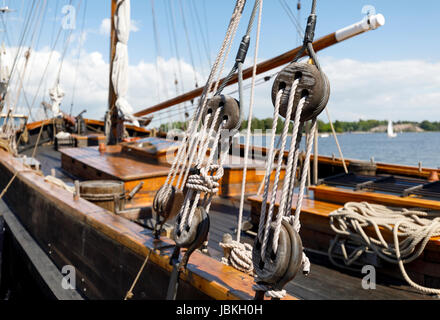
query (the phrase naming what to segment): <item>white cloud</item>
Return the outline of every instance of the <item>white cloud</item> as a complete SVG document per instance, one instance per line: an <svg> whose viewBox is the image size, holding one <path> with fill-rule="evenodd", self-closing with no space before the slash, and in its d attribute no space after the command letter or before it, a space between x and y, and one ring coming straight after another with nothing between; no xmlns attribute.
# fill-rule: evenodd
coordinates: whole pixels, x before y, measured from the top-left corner
<svg viewBox="0 0 440 320"><path fill-rule="evenodd" d="M386 61L376 62L364 62L346 59L339 60L328 58L323 60L324 69L330 80L332 88L332 93L329 106L332 110L333 118L347 120L356 120L362 116L370 118L400 120L440 119L440 63L433 63L422 60Z"/></svg>
<svg viewBox="0 0 440 320"><path fill-rule="evenodd" d="M103 35L108 35L110 34L110 30L111 22L110 18L106 18L101 21L99 32L99 33ZM140 29L140 25L141 25L140 21L135 20L131 20L130 31L131 32L138 32Z"/></svg>
<svg viewBox="0 0 440 320"><path fill-rule="evenodd" d="M99 29L100 34L107 35L111 34L110 33L110 28L111 20L108 18L106 18L101 21L100 30Z"/></svg>
<svg viewBox="0 0 440 320"><path fill-rule="evenodd" d="M333 120L356 120L363 118L401 120L440 120L440 64L421 60L367 62L345 59L323 58L321 63L331 82L331 94L329 106ZM69 113L75 76L77 80L73 114L87 109L87 117L101 119L107 109L109 66L99 52L83 52L76 77L76 55L67 56L64 62L61 77L61 84L67 93L62 105L63 110ZM178 62L175 58L167 60L159 58L158 65L161 72L157 74L156 63L142 61L129 67L129 87L128 100L135 111L140 110L176 95L174 76L178 71ZM29 103L33 100L40 83L50 53L48 47L38 52L32 52L24 87ZM259 117L272 117L273 109L270 95L273 79L263 85L256 87L254 116ZM60 61L60 53L55 51L48 69L47 76L42 83L35 107L41 111L39 107L44 89L44 96L48 101L47 90L54 85ZM177 85L180 93L182 83L186 92L194 88L194 72L191 64L181 61L183 80ZM247 90L244 106L247 114L250 90ZM174 119L179 119L181 115L175 108L172 114ZM225 93L236 90L235 86L225 89ZM23 99L19 102L26 113L25 103ZM199 85L203 84L202 77L198 72ZM14 81L11 88L15 90L16 86ZM18 65L22 71L23 61ZM321 118L327 120L325 114Z"/></svg>
<svg viewBox="0 0 440 320"><path fill-rule="evenodd" d="M74 85L76 80L76 85L73 114L76 114L87 108L86 118L102 119L107 109L109 74L109 66L101 53L95 52L90 53L82 52L82 58L77 67L76 55L67 56L63 63L60 82L66 94L60 108L67 114L70 110ZM135 65L129 65L129 85L128 100L135 111L137 111L160 102L159 95L162 100L176 96L176 90L173 76L178 69L178 63L176 59L165 60L160 57L158 64L161 74L157 73L155 64L142 61ZM43 117L44 113L40 107L43 98L49 102L48 89L54 86L60 64L61 54L55 51L52 56L46 75L42 82L42 77L51 52L46 48L40 51L32 53L28 66L24 89L29 104L34 100L33 116ZM194 72L192 66L181 60L181 67L183 79L184 90L190 90L194 88ZM19 105L20 112L27 114L26 102L22 96ZM24 63L24 59L20 59L17 70L22 70ZM13 79L11 86L13 92L15 92L17 79ZM180 120L180 115L174 112L173 116ZM181 82L178 83L179 93L181 92ZM15 93L11 93L11 97L15 98ZM38 92L38 96L34 99L36 92ZM201 74L196 75L201 79ZM15 71L15 77L19 74ZM9 51L13 53L14 49Z"/></svg>
<svg viewBox="0 0 440 320"><path fill-rule="evenodd" d="M413 60L366 62L354 60L323 57L321 61L322 66L330 81L331 91L329 106L333 120L355 121L359 119L376 119L409 120L419 121L427 119L433 119L440 120L440 63L434 63L422 60ZM266 84L257 87L256 98L256 104L254 113L258 117L272 117L273 109L270 97L273 80ZM325 114L319 117L327 121Z"/></svg>

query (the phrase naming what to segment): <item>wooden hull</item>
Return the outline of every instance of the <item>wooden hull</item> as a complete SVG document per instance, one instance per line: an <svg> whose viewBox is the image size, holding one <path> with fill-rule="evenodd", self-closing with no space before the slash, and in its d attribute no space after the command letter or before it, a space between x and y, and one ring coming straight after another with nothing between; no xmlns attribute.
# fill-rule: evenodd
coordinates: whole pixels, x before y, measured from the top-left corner
<svg viewBox="0 0 440 320"><path fill-rule="evenodd" d="M155 244L150 232L138 225L98 207L82 199L74 200L72 194L48 183L39 175L26 169L6 152L0 151L0 167L1 187L5 186L18 169L19 173L4 198L8 205L24 226L59 269L66 265L74 266L76 271L77 289L87 299L111 299L120 300L124 298L148 253L153 250L150 259L134 291L134 299L164 299L172 269L168 261L173 248L154 250L166 245L173 245L172 241L166 239ZM252 299L254 294L252 290L253 278L196 251L191 257L187 271L183 274L178 294L178 299Z"/></svg>

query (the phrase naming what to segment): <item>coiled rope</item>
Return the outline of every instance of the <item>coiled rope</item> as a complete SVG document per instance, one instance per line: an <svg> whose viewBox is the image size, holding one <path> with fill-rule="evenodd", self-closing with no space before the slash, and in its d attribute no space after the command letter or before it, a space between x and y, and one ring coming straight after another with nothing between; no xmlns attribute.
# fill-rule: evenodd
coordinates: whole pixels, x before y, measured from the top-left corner
<svg viewBox="0 0 440 320"><path fill-rule="evenodd" d="M426 294L440 294L440 289L427 288L418 284L411 280L406 271L404 265L417 259L422 253L430 238L440 236L440 213L400 208L390 208L382 205L372 204L365 202L358 203L350 202L330 214L330 226L337 235L335 240L329 248L329 258L335 265L339 265L334 259L334 247L340 238L352 240L358 246L351 255L347 254L344 243L341 247L345 265L349 266L359 259L368 248L374 251L379 257L388 262L398 265L405 280L414 288ZM385 241L382 229L393 233L393 242L389 243ZM367 234L367 229L373 231L373 235Z"/></svg>

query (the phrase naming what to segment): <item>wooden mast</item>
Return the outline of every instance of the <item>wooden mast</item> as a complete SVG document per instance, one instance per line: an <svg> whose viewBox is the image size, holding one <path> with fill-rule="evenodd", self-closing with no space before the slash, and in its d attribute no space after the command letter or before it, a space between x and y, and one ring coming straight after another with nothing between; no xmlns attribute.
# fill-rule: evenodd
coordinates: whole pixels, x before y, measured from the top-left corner
<svg viewBox="0 0 440 320"><path fill-rule="evenodd" d="M120 132L123 130L119 130L118 126L123 125L122 121L119 118L117 109L115 104L117 99L115 91L113 85L112 81L113 63L115 57L116 51L117 37L114 22L114 18L116 13L117 5L117 0L111 0L111 19L110 26L111 24L110 39L110 58L109 81L109 92L108 103L111 122L110 133L109 131L110 136L107 139L107 143L111 145L117 144L121 139Z"/></svg>
<svg viewBox="0 0 440 320"><path fill-rule="evenodd" d="M322 37L314 42L313 41L313 46L316 52L329 47L337 43L371 30L373 30L381 26L385 23L384 17L380 14L372 16L359 22ZM204 89L205 88L201 87L169 100L158 104L135 113L134 116L141 117L170 107L193 99L201 95ZM296 57L302 46L300 46L276 57L266 61L262 62L257 65L257 75L274 69L290 62ZM243 80L248 79L252 77L253 71L253 67L243 70ZM236 73L227 84L227 86L234 84L238 82L238 76ZM226 78L220 79L220 84L224 82ZM304 53L301 57L305 55Z"/></svg>

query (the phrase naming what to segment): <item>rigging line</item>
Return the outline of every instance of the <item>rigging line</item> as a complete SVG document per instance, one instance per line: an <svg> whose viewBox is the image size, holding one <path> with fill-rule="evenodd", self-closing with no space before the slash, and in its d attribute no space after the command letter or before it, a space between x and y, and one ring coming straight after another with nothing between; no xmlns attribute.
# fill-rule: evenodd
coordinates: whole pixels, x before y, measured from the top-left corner
<svg viewBox="0 0 440 320"><path fill-rule="evenodd" d="M301 26L301 0L298 0L297 7L297 20L300 26ZM297 39L297 43L300 43L302 36L299 36ZM302 32L302 28L300 28L301 30Z"/></svg>
<svg viewBox="0 0 440 320"><path fill-rule="evenodd" d="M67 32L66 34L65 41L65 45L63 53L61 59L61 61L58 73L57 82L58 83L59 83L61 75L61 73L63 65L68 48L71 42L71 37L74 29L72 27L68 33ZM77 11L79 11L80 8L82 3L82 0L80 0L78 3L76 10ZM68 37L67 35L68 34Z"/></svg>
<svg viewBox="0 0 440 320"><path fill-rule="evenodd" d="M18 64L17 65L17 74L18 80L17 80L15 88L16 96L15 104L14 105L9 107L13 109L14 113L16 109L20 98L20 93L23 86L23 80L25 76L27 67L28 65L28 57L26 57L23 73L21 75ZM31 38L31 43L29 47L31 47L33 44L35 40L35 34L38 24L41 20L42 16L42 14L44 11L45 6L45 2L44 5L40 7L40 3L38 3L39 8L38 6L35 10L37 13L39 9L41 11L40 15L36 14L31 17L32 22L29 24L32 26L34 22L32 21L35 21L34 31ZM24 40L19 50L23 50L21 49L26 46L24 44L25 41ZM8 102L12 103L12 99ZM25 52L29 52L29 48L28 50ZM26 37L23 39L26 40ZM28 105L28 109L30 109L29 107ZM39 19L36 18L39 17ZM13 75L10 76L13 77ZM8 80L11 81L11 79Z"/></svg>
<svg viewBox="0 0 440 320"><path fill-rule="evenodd" d="M23 28L16 54L14 60L9 76L7 84L8 88L15 70L21 50L24 40L25 35L29 26L29 24L32 14L32 10L35 6L36 1L34 0L33 1L31 7L29 8L29 12L27 18L26 17L26 22Z"/></svg>
<svg viewBox="0 0 440 320"><path fill-rule="evenodd" d="M206 78L205 66L204 65L203 56L200 44L200 42L203 42L202 38L200 41L199 41L197 32L192 32L192 35L194 38L196 46L199 65L200 69L199 71L203 78L202 82L204 82ZM196 31L197 27L195 20L193 10L191 9L191 5L189 2L189 7L188 9L190 13L190 20L192 24L192 29ZM184 1L182 6L186 6L188 3L188 1ZM208 64L208 68L210 67Z"/></svg>
<svg viewBox="0 0 440 320"><path fill-rule="evenodd" d="M54 42L54 38L56 29L57 19L57 15L59 7L59 0L55 0L56 5L54 13L52 28L51 36L50 43L51 47ZM45 81L44 89L43 92L47 92L48 83L47 85L48 80L47 78L43 81Z"/></svg>
<svg viewBox="0 0 440 320"><path fill-rule="evenodd" d="M197 73L195 66L194 58L192 50L192 48L187 26L184 10L183 9L182 0L179 0L179 4L183 22L184 29L188 47L188 49L193 70L194 73L195 87L198 88L198 84Z"/></svg>
<svg viewBox="0 0 440 320"><path fill-rule="evenodd" d="M57 15L58 11L59 1L57 0L55 0L56 5L54 13L54 20L52 28L51 38L50 43L53 43L54 38L55 34L57 19Z"/></svg>
<svg viewBox="0 0 440 320"><path fill-rule="evenodd" d="M50 52L49 57L40 81L39 80L39 85L36 92L35 93L31 106L32 109L34 105L37 98L43 82L43 78L44 79L49 67L52 57L61 34L62 30L63 30L61 25L60 27ZM70 4L72 1L73 0L70 0Z"/></svg>
<svg viewBox="0 0 440 320"><path fill-rule="evenodd" d="M201 115L204 111L206 107L208 95L211 92L217 90L216 86L212 91L212 86L222 58L227 59L228 53L226 50L227 42L230 41L232 42L235 36L236 27L240 21L241 15L240 8L242 9L244 5L243 1L237 0L224 40L218 54L200 98L198 104L196 111L192 116L189 122L189 125L183 140L182 145L179 149L166 180L165 185L173 184L178 170L182 173L186 166L186 153L184 146L188 145L188 149L191 154L189 161L189 166L192 163L195 150L193 146L199 144L199 141L195 141L195 134L200 123L201 119ZM180 176L176 186L179 187L181 175ZM185 177L182 181L186 181L187 174L185 171ZM223 69L218 72L221 74ZM182 170L179 169L182 165Z"/></svg>
<svg viewBox="0 0 440 320"><path fill-rule="evenodd" d="M203 45L204 45L205 51L210 68L212 67L211 56L210 51L211 53L209 42L205 37L205 35L203 31L204 30L202 26L200 18L198 12L197 7L195 4L193 0L191 2L193 8L192 12L193 12L195 17L196 17L195 21L196 21L199 27L199 31L201 36Z"/></svg>
<svg viewBox="0 0 440 320"><path fill-rule="evenodd" d="M177 34L176 30L175 21L174 6L171 5L171 2L169 2L169 6L171 19L171 23L173 32L173 39L174 39L176 55L178 60L178 74L179 72L181 91L185 92L183 75L182 70L182 61L180 57L180 52L177 39ZM184 104L185 108L186 106L186 101Z"/></svg>
<svg viewBox="0 0 440 320"><path fill-rule="evenodd" d="M185 93L183 82L183 76L181 66L180 52L177 39L177 35L175 23L174 6L172 6L170 0L169 1L169 5L168 7L170 11L171 23L173 34L174 45L175 51L178 61L178 74L179 72L181 91Z"/></svg>
<svg viewBox="0 0 440 320"><path fill-rule="evenodd" d="M254 20L257 7L258 5L258 18L256 36L256 41L254 55L254 60L252 81L250 97L248 121L246 141L244 157L243 180L242 178L241 194L239 212L237 231L237 242L240 242L242 224L244 205L245 191L247 175L248 160L250 145L251 126L252 122L254 104L255 92L255 86L257 66L259 49L260 42L261 26L262 14L263 0L256 0L251 19L248 26L247 35L249 35L251 31ZM239 76L242 77L242 63L239 63ZM243 89L240 84L240 93L241 99L243 96Z"/></svg>
<svg viewBox="0 0 440 320"><path fill-rule="evenodd" d="M209 26L207 17L206 2L207 1L203 1L203 11L205 26L206 34L207 44L209 55L210 56L211 49L210 47L210 43L209 38L210 40L209 34L210 36L209 30Z"/></svg>
<svg viewBox="0 0 440 320"><path fill-rule="evenodd" d="M76 91L77 82L78 76L79 63L81 58L81 52L85 38L84 32L87 10L87 1L85 1L83 13L81 30L80 35L80 40L79 44L78 53L75 71L75 76L73 88L72 93L72 97L70 110L69 115L72 115Z"/></svg>
<svg viewBox="0 0 440 320"><path fill-rule="evenodd" d="M168 23L170 38L170 43L175 44L170 46L174 49L176 55L177 65L177 74L175 73L175 83L177 96L179 93L179 83L180 85L180 90L184 93L183 78L182 73L180 56L176 33L174 13L173 7L170 0L167 0L167 13L169 18ZM182 104L179 104L180 112L179 112L182 116L183 121ZM185 106L186 108L186 101Z"/></svg>
<svg viewBox="0 0 440 320"><path fill-rule="evenodd" d="M282 7L294 26L300 38L304 37L304 33L303 32L300 24L297 20L288 4L285 0L279 0L279 2Z"/></svg>
<svg viewBox="0 0 440 320"><path fill-rule="evenodd" d="M236 59L234 66L221 84L216 94L217 95L221 94L221 93L234 75L238 68L241 62L242 66L246 58L247 52L249 48L250 39L250 35L253 27L254 22L260 3L261 2L257 0L254 5L248 24L246 33L242 40Z"/></svg>
<svg viewBox="0 0 440 320"><path fill-rule="evenodd" d="M167 21L167 26L168 36L170 51L174 50L172 38L170 23L169 10L168 8L169 2L165 0L163 3L164 3L164 8ZM174 77L174 86L177 96L179 93L178 80L177 76L176 67L173 63L171 63L172 68ZM171 117L169 120L169 126L171 126ZM171 60L170 58L170 62L173 62ZM179 104L178 107L180 106Z"/></svg>
<svg viewBox="0 0 440 320"><path fill-rule="evenodd" d="M40 39L42 29L42 20L43 22L47 11L47 0L45 0L39 17L34 27L34 34L33 32L31 43L27 52L30 54L31 50L34 46L36 38L35 39L37 29L40 29L39 35L37 39L37 45ZM26 60L25 69L22 76L21 77L19 72L20 79L19 77L20 85L20 91L22 91L22 94L18 93L16 104L16 107L19 103L21 95L24 99L27 106L30 111L31 107L27 98L26 92L21 89L24 87L23 81L25 78L26 72L26 68L29 69L33 70L32 69L33 64L34 60L32 60L30 69L28 67L28 60ZM29 83L30 77L30 72L28 76L28 82L27 80L26 85ZM30 119L33 119L33 117L30 113ZM29 57L26 58L29 59Z"/></svg>
<svg viewBox="0 0 440 320"><path fill-rule="evenodd" d="M168 99L168 92L167 92L165 79L161 70L160 71L159 62L159 57L161 56L161 52L160 39L158 35L158 31L157 27L156 16L154 1L155 0L150 0L152 14L153 34L155 43L156 55L155 64L156 68L156 72L158 76L158 81L156 81L158 99L160 102L161 98L160 92L162 87L163 87L165 98Z"/></svg>
<svg viewBox="0 0 440 320"><path fill-rule="evenodd" d="M156 117L152 120L151 124L152 123L154 123L167 119L171 118L170 117L169 115L161 115ZM195 110L197 106L192 106L194 107L188 108L188 111L193 111ZM180 121L176 121L174 122L179 122L183 123ZM173 114L176 115L176 113Z"/></svg>
<svg viewBox="0 0 440 320"><path fill-rule="evenodd" d="M261 85L271 80L271 79L279 74L279 72L275 72L275 73L262 77L256 80L256 86ZM245 91L246 90L249 89L251 86L252 85L248 83L243 87ZM230 95L234 94L238 92L239 91L235 90L228 93L228 95Z"/></svg>

